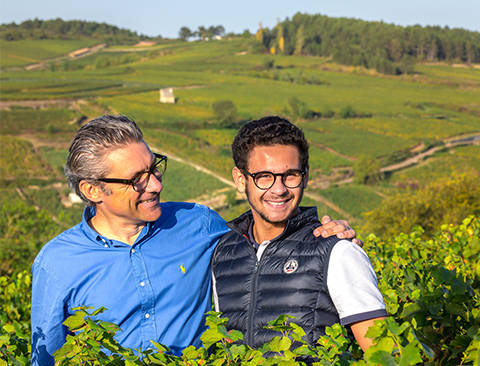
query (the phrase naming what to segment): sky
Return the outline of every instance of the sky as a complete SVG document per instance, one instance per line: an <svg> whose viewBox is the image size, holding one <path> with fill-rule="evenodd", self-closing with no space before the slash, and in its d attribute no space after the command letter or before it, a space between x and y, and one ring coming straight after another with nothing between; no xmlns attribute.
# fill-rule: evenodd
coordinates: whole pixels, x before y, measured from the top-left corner
<svg viewBox="0 0 480 366"><path fill-rule="evenodd" d="M195 31L200 26L223 25L227 32L242 33L246 28L255 33L261 21L265 28L275 26L277 19L283 20L287 17L292 17L296 12L327 15L333 17L344 17L380 21L402 25L436 25L454 27L480 31L480 0L305 0L242 0L238 1L220 0L169 0L44 0L0 0L0 23L21 22L28 19L53 19L59 17L65 20L75 19L104 22L150 36L177 37L179 29L184 25Z"/></svg>

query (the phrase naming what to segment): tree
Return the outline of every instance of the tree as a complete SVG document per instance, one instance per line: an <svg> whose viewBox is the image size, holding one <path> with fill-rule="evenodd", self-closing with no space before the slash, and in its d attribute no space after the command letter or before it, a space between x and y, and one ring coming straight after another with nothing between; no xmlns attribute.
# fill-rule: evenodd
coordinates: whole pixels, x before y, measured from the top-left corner
<svg viewBox="0 0 480 366"><path fill-rule="evenodd" d="M298 29L296 35L295 51L294 52L295 55L301 55L304 47L305 42L304 35L304 28L303 23Z"/></svg>
<svg viewBox="0 0 480 366"><path fill-rule="evenodd" d="M249 29L245 29L241 35L242 37L247 39L252 38L252 34Z"/></svg>
<svg viewBox="0 0 480 366"><path fill-rule="evenodd" d="M188 27L184 26L180 28L179 33L179 38L186 41L194 35L193 33Z"/></svg>
<svg viewBox="0 0 480 366"><path fill-rule="evenodd" d="M255 36L256 40L263 43L263 27L261 21L259 24L259 28L256 33Z"/></svg>
<svg viewBox="0 0 480 366"><path fill-rule="evenodd" d="M284 36L283 27L282 23L279 20L277 25L277 29L276 44L277 42L279 52L284 53L285 49L285 40Z"/></svg>
<svg viewBox="0 0 480 366"><path fill-rule="evenodd" d="M199 26L196 32L196 34L201 40L205 40L207 37L208 30L203 26Z"/></svg>
<svg viewBox="0 0 480 366"><path fill-rule="evenodd" d="M225 32L225 28L221 25L218 25L214 27L213 31L213 35L224 36Z"/></svg>

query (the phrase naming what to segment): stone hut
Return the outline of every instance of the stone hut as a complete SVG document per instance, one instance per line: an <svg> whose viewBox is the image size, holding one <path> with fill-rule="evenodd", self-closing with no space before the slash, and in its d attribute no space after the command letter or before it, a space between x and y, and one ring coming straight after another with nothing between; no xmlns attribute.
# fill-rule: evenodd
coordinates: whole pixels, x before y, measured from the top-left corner
<svg viewBox="0 0 480 366"><path fill-rule="evenodd" d="M173 91L173 88L167 88L163 89L160 89L160 102L163 103L175 103L175 99Z"/></svg>

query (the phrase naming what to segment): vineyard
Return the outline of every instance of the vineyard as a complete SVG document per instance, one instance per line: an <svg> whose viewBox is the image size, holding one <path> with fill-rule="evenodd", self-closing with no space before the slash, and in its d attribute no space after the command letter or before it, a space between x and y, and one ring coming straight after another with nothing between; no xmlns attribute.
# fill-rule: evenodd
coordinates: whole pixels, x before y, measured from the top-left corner
<svg viewBox="0 0 480 366"><path fill-rule="evenodd" d="M304 331L294 324L295 320L285 316L271 322L271 328L278 331L278 337L256 350L242 344L243 335L239 332L225 330L225 319L212 312L206 320L208 328L202 336L203 348L188 347L180 358L169 354L167 348L153 341L151 350L131 350L120 346L113 336L121 330L117 325L100 321L102 309L79 308L65 323L73 333L64 345L55 355L57 365L151 365L299 365L308 360L318 360L319 364L390 365L438 364L445 365L480 365L480 265L478 258L480 251L480 219L471 216L457 226L445 225L433 236L425 238L420 227L411 233L402 233L391 239L383 240L371 235L366 239L365 248L374 266L390 317L371 328L368 333L376 344L363 354L359 348L348 341L346 329L338 325L331 327L315 346L309 346L302 338ZM28 365L30 344L29 313L31 276L26 272L20 272L14 278L0 277L0 365ZM265 352L274 352L271 358L262 357ZM1 221L0 226L3 231L7 222Z"/></svg>
<svg viewBox="0 0 480 366"><path fill-rule="evenodd" d="M326 54L319 56L264 52L254 37L233 36L216 41L155 40L154 46L134 47L138 37L125 32L125 42L119 39L81 57L70 57L69 52L103 43L103 38L31 39L28 32L16 40L0 39L0 336L0 365L28 365L29 346L30 267L37 253L46 242L79 221L83 207L69 191L63 172L70 139L84 122L107 113L126 115L137 122L152 150L169 156L161 201L193 201L208 205L229 221L249 208L244 196L237 195L231 184L232 163L230 144L243 122L267 115L282 115L303 129L310 144L309 184L301 205L316 206L319 214L348 220L366 239L365 248L373 264L391 316L370 331L378 344L363 355L345 339L345 329L335 326L317 346L308 348L301 339L302 331L283 317L272 324L280 336L260 350L252 350L239 342L241 334L225 332L224 320L213 313L207 320L210 328L203 336L204 349L188 348L180 359L167 353L162 345L153 344L154 350L127 350L118 345L112 335L120 331L115 325L100 322L102 309L82 309L66 324L76 332L57 355L58 364L140 365L145 364L192 365L239 365L274 364L289 365L319 358L322 364L382 364L479 365L480 333L479 253L480 249L480 67L454 58L443 62L419 61L402 75L383 73L371 68L342 63ZM159 92L163 88L173 88L175 103L159 103ZM231 106L228 116L214 106ZM274 358L263 359L262 352L275 351Z"/></svg>

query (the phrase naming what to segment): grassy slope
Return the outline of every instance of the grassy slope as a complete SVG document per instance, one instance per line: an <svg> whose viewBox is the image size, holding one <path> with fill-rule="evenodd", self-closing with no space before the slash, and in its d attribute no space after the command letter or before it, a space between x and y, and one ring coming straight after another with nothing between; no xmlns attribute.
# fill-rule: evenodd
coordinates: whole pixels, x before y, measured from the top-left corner
<svg viewBox="0 0 480 366"><path fill-rule="evenodd" d="M43 60L65 55L74 50L94 45L98 43L98 41L86 39L80 39L76 40L28 40L10 41L0 40L0 67L23 66L39 62Z"/></svg>
<svg viewBox="0 0 480 366"><path fill-rule="evenodd" d="M219 129L213 115L211 106L214 101L225 99L232 100L237 107L241 119L255 118L267 114L286 114L289 98L296 97L307 103L310 108L319 111L330 109L338 113L343 107L350 105L358 112L373 114L368 118L342 119L338 117L313 121L296 121L305 131L312 144L311 153L312 176L331 173L333 167L354 165L352 161L326 151L321 144L353 158L361 154L384 156L398 150L407 149L422 141L430 143L451 136L480 130L480 69L456 68L444 65L420 65L416 67L417 75L396 77L379 75L369 71L338 66L323 58L309 57L251 55L241 53L249 50L249 44L243 40L225 40L218 42L172 43L147 52L137 52L130 63L100 68L97 61L125 57L126 53L103 52L71 63L84 69L73 71L12 71L2 73L1 99L37 99L83 97L99 97L99 103L111 111L131 116L140 124L150 142L161 149L203 165L229 179L232 166L229 147L236 129ZM397 185L414 177L421 183L432 177L451 173L450 166L456 165L460 169L479 169L478 147L460 148L455 154L438 154L419 167L406 169L392 176L391 181L378 188L386 193L395 192ZM356 217L364 210L379 204L380 198L370 187L352 185L316 191ZM200 179L197 192L188 183L195 172L172 161L168 169L176 181L185 182L171 191L166 189L164 198L177 200L194 198L210 189L223 187L208 178ZM323 85L306 85L258 77L267 56L274 60L276 69L268 71L293 76L301 74L323 81ZM174 91L179 102L173 105L158 104L158 89L167 86L180 87ZM57 115L64 121L71 118L72 111L57 111ZM42 111L33 112L32 121L43 121ZM224 213L229 216L239 210L227 209ZM13 113L6 118L10 125L14 119ZM321 213L335 213L321 206ZM33 46L25 52L35 54Z"/></svg>

